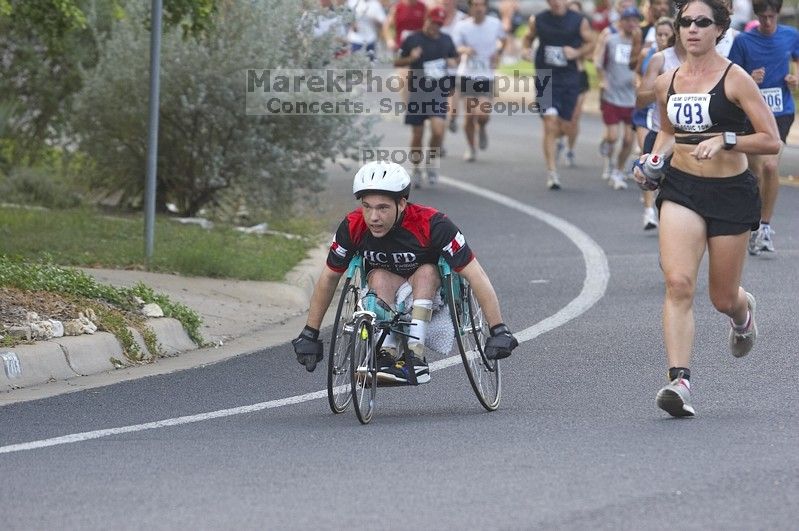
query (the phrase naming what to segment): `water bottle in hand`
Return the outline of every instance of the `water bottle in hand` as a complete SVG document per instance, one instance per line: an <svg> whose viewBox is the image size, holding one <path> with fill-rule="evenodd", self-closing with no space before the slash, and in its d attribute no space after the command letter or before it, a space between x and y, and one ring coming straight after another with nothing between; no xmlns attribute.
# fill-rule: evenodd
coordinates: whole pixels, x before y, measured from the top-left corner
<svg viewBox="0 0 799 531"><path fill-rule="evenodd" d="M636 161L634 165L640 169L645 178L644 183L639 183L639 187L644 190L653 191L657 189L660 185L661 180L665 174L665 158L657 154L648 154L644 162Z"/></svg>

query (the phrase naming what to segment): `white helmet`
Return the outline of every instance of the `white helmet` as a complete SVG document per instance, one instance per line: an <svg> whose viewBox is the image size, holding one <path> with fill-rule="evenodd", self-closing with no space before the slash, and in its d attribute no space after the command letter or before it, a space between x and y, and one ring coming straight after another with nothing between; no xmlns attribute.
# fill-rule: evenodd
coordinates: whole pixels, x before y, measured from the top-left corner
<svg viewBox="0 0 799 531"><path fill-rule="evenodd" d="M366 164L357 171L353 183L353 193L357 199L368 193L381 193L398 199L402 197L409 198L411 179L406 170L399 164L386 161L374 161Z"/></svg>

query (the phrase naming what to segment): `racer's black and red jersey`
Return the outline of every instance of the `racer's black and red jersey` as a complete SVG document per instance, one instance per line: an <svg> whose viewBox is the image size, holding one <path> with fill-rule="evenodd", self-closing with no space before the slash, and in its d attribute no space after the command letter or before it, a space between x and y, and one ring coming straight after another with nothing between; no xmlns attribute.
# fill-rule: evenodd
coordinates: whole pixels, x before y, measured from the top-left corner
<svg viewBox="0 0 799 531"><path fill-rule="evenodd" d="M346 271L350 261L356 252L361 251L367 271L378 268L387 270L406 278L413 274L422 264L437 264L439 257L443 257L454 271L461 271L474 257L463 236L457 227L447 216L433 208L408 202L406 207L397 225L383 237L378 238L373 236L366 225L361 209L354 210L342 221L338 228L328 254L327 265L331 270L342 273Z"/></svg>

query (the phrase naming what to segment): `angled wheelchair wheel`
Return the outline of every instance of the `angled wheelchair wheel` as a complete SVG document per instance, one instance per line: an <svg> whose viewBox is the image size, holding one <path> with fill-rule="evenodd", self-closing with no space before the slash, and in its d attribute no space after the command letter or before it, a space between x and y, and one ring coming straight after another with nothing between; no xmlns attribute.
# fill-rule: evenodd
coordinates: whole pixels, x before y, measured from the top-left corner
<svg viewBox="0 0 799 531"><path fill-rule="evenodd" d="M350 386L350 372L349 368L354 336L353 317L358 299L358 291L360 284L360 270L356 270L355 276L346 279L342 290L337 309L334 324L334 329L331 339L328 360L327 389L329 404L333 413L341 413L348 407L352 396Z"/></svg>
<svg viewBox="0 0 799 531"><path fill-rule="evenodd" d="M357 418L363 424L368 424L372 419L374 413L376 401L376 361L372 341L372 325L368 318L361 317L355 320L354 327L355 333L353 337L352 348L352 360L349 366L350 370L352 399Z"/></svg>
<svg viewBox="0 0 799 531"><path fill-rule="evenodd" d="M457 274L450 274L445 280L446 294L451 317L455 330L456 340L469 381L481 405L490 412L496 410L501 400L501 374L498 360L488 360L485 356L483 347L488 336L488 324L468 282Z"/></svg>

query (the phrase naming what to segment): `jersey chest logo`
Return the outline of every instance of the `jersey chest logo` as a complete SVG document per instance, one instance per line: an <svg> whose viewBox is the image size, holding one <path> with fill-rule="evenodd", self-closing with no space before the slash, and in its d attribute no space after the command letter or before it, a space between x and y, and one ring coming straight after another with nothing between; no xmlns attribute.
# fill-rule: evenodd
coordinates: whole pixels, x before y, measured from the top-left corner
<svg viewBox="0 0 799 531"><path fill-rule="evenodd" d="M366 250L363 253L364 259L368 262L378 264L394 264L394 265L415 263L418 260L416 254L412 252L390 252Z"/></svg>

